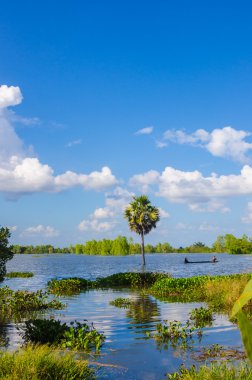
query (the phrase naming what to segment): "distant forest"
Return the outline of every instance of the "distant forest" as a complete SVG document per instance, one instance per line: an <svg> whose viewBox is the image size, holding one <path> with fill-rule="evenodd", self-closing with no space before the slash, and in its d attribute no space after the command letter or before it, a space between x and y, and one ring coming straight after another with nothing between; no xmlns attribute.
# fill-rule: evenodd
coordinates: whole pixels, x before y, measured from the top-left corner
<svg viewBox="0 0 252 380"><path fill-rule="evenodd" d="M87 241L83 244L70 245L69 247L61 248L57 248L50 245L39 245L35 246L31 245L26 246L16 245L12 245L12 252L15 254L35 254L66 253L92 255L112 255L110 256L119 255L124 255L139 254L141 251L141 247L139 243L135 243L132 238L128 239L124 236L119 236L113 240L110 239L94 240ZM227 234L223 236L218 236L216 240L211 247L208 246L201 242L196 242L190 246L175 248L171 246L168 242L159 243L155 245L147 244L145 246L145 253L208 253L215 252L219 253L226 252L232 254L248 254L252 253L252 239L245 235L240 238L236 238L233 234Z"/></svg>

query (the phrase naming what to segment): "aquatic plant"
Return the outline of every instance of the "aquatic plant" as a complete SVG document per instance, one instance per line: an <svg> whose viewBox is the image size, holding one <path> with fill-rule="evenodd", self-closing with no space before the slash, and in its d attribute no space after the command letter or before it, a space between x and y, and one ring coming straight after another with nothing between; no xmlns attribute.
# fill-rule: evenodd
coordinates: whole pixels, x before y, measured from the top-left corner
<svg viewBox="0 0 252 380"><path fill-rule="evenodd" d="M199 339L203 335L201 330L196 328L190 321L186 321L183 325L182 322L176 320L172 321L165 320L164 323L160 323L156 325L156 331L153 333L149 332L148 331L146 335L150 338L154 338L157 342L159 346L163 346L167 349L170 343L172 347L176 347L187 348L188 346L188 342L192 339L193 335L197 334Z"/></svg>
<svg viewBox="0 0 252 380"><path fill-rule="evenodd" d="M244 351L236 350L238 349L228 347L224 347L218 344L213 344L207 347L202 347L200 353L194 354L192 356L194 360L200 361L204 361L213 359L214 360L218 359L227 360L236 360L245 359L246 355Z"/></svg>
<svg viewBox="0 0 252 380"><path fill-rule="evenodd" d="M192 310L189 315L190 320L194 323L196 327L203 327L207 325L211 325L211 324L213 320L213 313L211 309L202 307L200 307Z"/></svg>
<svg viewBox="0 0 252 380"><path fill-rule="evenodd" d="M48 290L52 293L58 295L70 295L77 294L82 291L89 289L106 288L125 287L142 288L148 287L152 285L158 280L164 278L168 278L171 276L169 274L150 272L145 272L141 273L135 272L126 272L124 273L118 273L105 277L98 278L94 281L90 281L83 278L77 278L53 279L48 282Z"/></svg>
<svg viewBox="0 0 252 380"><path fill-rule="evenodd" d="M127 308L131 306L132 302L132 300L128 298L121 298L119 297L112 301L110 301L110 304L117 307L122 308Z"/></svg>
<svg viewBox="0 0 252 380"><path fill-rule="evenodd" d="M34 292L24 291L22 290L14 291L7 287L0 288L0 313L6 317L9 317L16 313L33 311L49 309L61 309L66 306L59 301L55 299L49 300L47 293L40 290Z"/></svg>
<svg viewBox="0 0 252 380"><path fill-rule="evenodd" d="M85 279L81 278L73 277L74 278L56 279L52 279L52 280L48 282L48 290L52 293L58 295L71 295L80 293L82 291L87 289L87 287L91 285L91 282Z"/></svg>
<svg viewBox="0 0 252 380"><path fill-rule="evenodd" d="M210 306L212 310L220 310L229 311L237 297L241 294L242 290L247 282L252 276L249 274L233 274L235 275L215 276L196 276L189 278L166 278L156 281L149 290L149 292L159 298L166 299L167 298L182 302L203 301L207 302Z"/></svg>
<svg viewBox="0 0 252 380"><path fill-rule="evenodd" d="M134 272L126 272L124 273L117 273L103 278L99 278L93 282L92 286L96 288L111 287L130 287L137 288L148 287L152 285L157 281L165 278L166 280L171 275L162 273L154 272L140 272L142 273Z"/></svg>
<svg viewBox="0 0 252 380"><path fill-rule="evenodd" d="M194 365L187 369L182 365L178 371L171 374L167 374L167 379L170 380L222 380L252 380L252 368L245 363L241 363L239 366L222 363L220 364L213 364L209 366L204 365L199 367L198 370Z"/></svg>
<svg viewBox="0 0 252 380"><path fill-rule="evenodd" d="M29 278L34 276L35 275L31 272L10 272L6 274L5 277L12 278Z"/></svg>
<svg viewBox="0 0 252 380"><path fill-rule="evenodd" d="M71 353L60 353L47 346L32 346L28 345L20 351L12 352L5 352L0 355L0 379L5 380L9 379L16 380L65 380L95 380L94 371L88 367L88 362L81 360L76 360Z"/></svg>
<svg viewBox="0 0 252 380"><path fill-rule="evenodd" d="M19 329L24 340L26 342L45 344L53 344L53 345L74 350L78 350L89 351L94 349L98 351L105 339L105 336L94 328L93 324L81 323L77 321L70 323L70 326L65 323L61 323L59 320L47 319L31 319L24 322L24 326Z"/></svg>

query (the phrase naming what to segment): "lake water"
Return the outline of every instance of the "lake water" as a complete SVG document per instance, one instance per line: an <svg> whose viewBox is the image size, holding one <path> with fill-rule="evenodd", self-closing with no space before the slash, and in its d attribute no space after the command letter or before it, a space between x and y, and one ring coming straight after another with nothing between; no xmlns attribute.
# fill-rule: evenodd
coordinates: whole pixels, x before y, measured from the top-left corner
<svg viewBox="0 0 252 380"><path fill-rule="evenodd" d="M201 347L216 343L228 347L243 348L239 332L235 326L223 315L216 315L212 326L204 330L202 341L195 340L191 350L185 352L172 348L158 347L155 341L151 339L146 339L146 331L153 331L157 323L166 320L178 320L185 322L188 318L188 313L194 308L203 305L198 303L176 303L162 302L148 295L144 296L135 291L127 289L121 290L91 290L72 297L61 297L62 301L68 305L64 310L48 312L45 317L53 315L58 319L68 322L75 320L81 321L85 319L94 323L95 327L106 335L106 340L99 356L90 358L93 361L114 366L102 366L97 373L98 379L147 380L157 380L165 378L165 373L177 370L180 365L185 362L187 366L195 362L193 356ZM74 276L92 279L109 275L113 273L142 270L140 256L108 257L60 254L58 255L16 255L7 265L8 271L30 271L34 272L34 277L27 279L6 279L0 286L8 285L11 289L27 289L32 290L45 289L48 281L55 277L60 278ZM146 256L147 265L146 270L150 271L169 272L175 277L186 277L197 275L209 274L213 275L252 272L252 256L233 256L225 254L218 254L218 263L184 265L184 256L194 260L205 260L210 259L212 255L202 254L185 255L179 254L156 254ZM10 348L16 347L22 343L14 323L10 323L3 327L10 340ZM108 303L118 297L128 297L134 300L134 306L129 309L119 309Z"/></svg>

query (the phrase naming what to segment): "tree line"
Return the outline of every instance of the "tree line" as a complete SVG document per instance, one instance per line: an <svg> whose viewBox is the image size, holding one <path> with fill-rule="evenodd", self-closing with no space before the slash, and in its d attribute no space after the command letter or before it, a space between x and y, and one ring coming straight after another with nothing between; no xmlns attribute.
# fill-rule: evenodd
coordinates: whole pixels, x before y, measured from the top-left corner
<svg viewBox="0 0 252 380"><path fill-rule="evenodd" d="M118 255L128 255L141 253L141 244L134 242L132 238L127 239L125 236L119 236L114 239L90 240L82 244L70 245L69 247L59 248L54 247L51 245L39 245L35 246L31 245L26 246L18 245L14 245L11 249L14 254L21 254L66 253L93 255L109 255L113 256ZM232 254L248 254L252 253L252 239L245 235L243 235L240 239L231 234L227 234L222 236L218 236L212 246L208 246L201 242L196 242L188 246L175 248L168 242L160 242L155 245L151 244L145 244L145 253L201 253L226 252Z"/></svg>

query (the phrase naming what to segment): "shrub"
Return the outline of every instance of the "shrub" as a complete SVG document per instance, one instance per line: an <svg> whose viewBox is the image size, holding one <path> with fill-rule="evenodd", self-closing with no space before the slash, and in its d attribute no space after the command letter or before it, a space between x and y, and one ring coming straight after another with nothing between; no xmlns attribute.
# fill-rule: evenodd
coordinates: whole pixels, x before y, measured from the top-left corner
<svg viewBox="0 0 252 380"><path fill-rule="evenodd" d="M166 279L170 277L170 275L161 273L149 272L140 273L136 272L126 272L124 273L120 273L114 274L110 276L102 278L98 278L93 284L93 287L99 287L97 288L108 287L148 287L154 284L157 280Z"/></svg>
<svg viewBox="0 0 252 380"><path fill-rule="evenodd" d="M94 349L98 351L106 337L97 331L92 324L88 325L87 323L71 322L69 326L65 323L51 319L50 320L42 319L31 319L26 321L23 328L21 334L25 342L38 343L44 344L46 343L65 348L88 351Z"/></svg>

